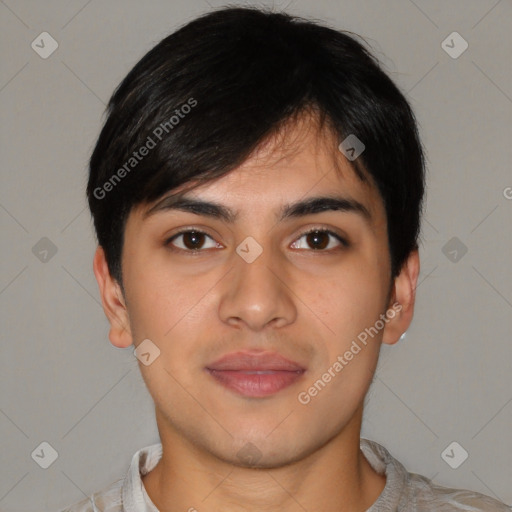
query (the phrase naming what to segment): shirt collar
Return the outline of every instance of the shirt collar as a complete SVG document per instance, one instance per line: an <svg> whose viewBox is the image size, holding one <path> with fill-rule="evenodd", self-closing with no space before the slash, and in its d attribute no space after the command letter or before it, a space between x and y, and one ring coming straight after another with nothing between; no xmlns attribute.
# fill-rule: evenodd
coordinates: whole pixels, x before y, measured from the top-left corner
<svg viewBox="0 0 512 512"><path fill-rule="evenodd" d="M146 447L136 452L133 457L126 477L122 487L122 501L125 512L159 512L155 505L153 504L144 487L141 477L149 472L155 467L162 456L162 444L158 443Z"/></svg>
<svg viewBox="0 0 512 512"><path fill-rule="evenodd" d="M377 512L394 510L398 510L398 506L404 491L407 487L409 478L409 474L403 465L391 455L387 449L374 441L360 438L360 447L365 457L374 470L378 473L386 475L386 483L384 488L378 498L366 512Z"/></svg>

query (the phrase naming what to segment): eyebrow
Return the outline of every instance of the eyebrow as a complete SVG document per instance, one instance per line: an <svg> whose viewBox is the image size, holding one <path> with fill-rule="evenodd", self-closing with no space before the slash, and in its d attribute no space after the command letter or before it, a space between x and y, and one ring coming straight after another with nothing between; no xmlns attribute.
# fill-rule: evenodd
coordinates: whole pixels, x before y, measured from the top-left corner
<svg viewBox="0 0 512 512"><path fill-rule="evenodd" d="M296 202L283 205L277 215L279 222L292 218L298 218L327 211L338 211L358 214L371 226L372 217L368 209L360 202L352 198L333 195L326 196L310 197ZM144 220L158 212L174 210L182 211L213 218L218 219L231 224L235 222L238 217L238 213L219 203L201 200L178 194L167 196L142 215Z"/></svg>

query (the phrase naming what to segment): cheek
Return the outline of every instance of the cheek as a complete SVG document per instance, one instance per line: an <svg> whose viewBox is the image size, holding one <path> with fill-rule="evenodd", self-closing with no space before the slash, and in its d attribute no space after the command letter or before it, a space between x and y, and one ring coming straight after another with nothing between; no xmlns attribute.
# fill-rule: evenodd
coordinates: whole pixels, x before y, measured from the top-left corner
<svg viewBox="0 0 512 512"><path fill-rule="evenodd" d="M183 294L185 284L179 280L172 280L169 271L162 266L152 263L144 264L141 258L132 257L124 270L125 282L130 320L132 331L138 338L142 337L160 341L185 312L184 298L187 296Z"/></svg>
<svg viewBox="0 0 512 512"><path fill-rule="evenodd" d="M362 330L374 324L379 317L385 302L386 287L379 268L374 264L356 264L344 267L340 267L339 271L325 279L323 285L319 286L318 282L309 284L303 292L305 297L310 297L311 309L319 314L325 324L329 329L329 333L341 344L349 342Z"/></svg>
<svg viewBox="0 0 512 512"><path fill-rule="evenodd" d="M148 338L154 340L163 349L182 350L170 342L174 339L190 339L194 333L198 331L204 322L207 315L206 308L212 308L209 298L218 279L217 275L210 274L198 275L186 275L167 264L161 264L154 262L150 265L141 265L137 268L137 261L133 258L131 269L127 265L126 278L126 288L129 304L129 313L132 330L138 339Z"/></svg>
<svg viewBox="0 0 512 512"><path fill-rule="evenodd" d="M322 340L325 350L313 369L311 378L303 391L309 396L309 389L314 395L310 396L312 408L318 416L325 419L325 427L337 428L340 422L346 422L361 402L371 383L379 353L382 330L376 332L370 329L379 318L385 298L385 288L378 268L373 265L355 265L335 279L328 280L321 293L316 294L316 308L324 312L323 321L329 328Z"/></svg>

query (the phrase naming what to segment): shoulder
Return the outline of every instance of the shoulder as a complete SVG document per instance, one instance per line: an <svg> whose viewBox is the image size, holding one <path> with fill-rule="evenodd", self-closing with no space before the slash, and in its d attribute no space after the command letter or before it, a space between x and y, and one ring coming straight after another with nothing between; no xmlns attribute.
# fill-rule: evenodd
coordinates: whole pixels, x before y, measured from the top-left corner
<svg viewBox="0 0 512 512"><path fill-rule="evenodd" d="M122 497L122 491L123 479L117 481L100 491L90 496L71 506L60 510L59 512L95 512L99 511L104 512L123 512Z"/></svg>
<svg viewBox="0 0 512 512"><path fill-rule="evenodd" d="M157 443L138 450L133 456L128 471L125 477L117 480L102 490L88 497L73 505L59 511L60 512L124 512L123 501L123 495L126 502L140 504L146 498L143 494L143 487L141 479L141 474L145 474L152 470L162 455L162 445Z"/></svg>
<svg viewBox="0 0 512 512"><path fill-rule="evenodd" d="M370 465L379 473L386 473L386 485L380 496L368 512L382 512L394 510L401 512L459 512L512 512L512 508L495 499L480 493L464 489L457 489L441 486L424 476L408 472L404 466L396 459L390 453L385 447L371 440L361 439L361 448Z"/></svg>
<svg viewBox="0 0 512 512"><path fill-rule="evenodd" d="M512 508L501 502L486 495L471 490L450 488L438 485L427 478L421 475L409 473L408 485L403 497L403 503L405 508L398 510L411 510L411 505L413 502L415 506L412 510L416 510L419 512L435 510L441 512L469 511L476 512L511 512Z"/></svg>

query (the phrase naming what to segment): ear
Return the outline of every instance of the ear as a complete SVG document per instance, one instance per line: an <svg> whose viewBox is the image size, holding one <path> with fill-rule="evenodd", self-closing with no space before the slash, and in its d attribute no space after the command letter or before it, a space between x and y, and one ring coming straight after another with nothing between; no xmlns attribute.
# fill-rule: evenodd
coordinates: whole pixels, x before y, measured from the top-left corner
<svg viewBox="0 0 512 512"><path fill-rule="evenodd" d="M396 343L408 328L413 318L415 299L415 294L420 267L419 253L417 248L410 253L399 274L394 281L387 313L388 321L385 326L383 334L382 342L390 345ZM393 310L395 314L391 316Z"/></svg>
<svg viewBox="0 0 512 512"><path fill-rule="evenodd" d="M129 346L133 343L130 326L128 313L120 285L110 274L103 248L99 246L94 254L93 267L94 273L99 287L103 308L110 324L109 338L113 346L121 348L125 348Z"/></svg>

